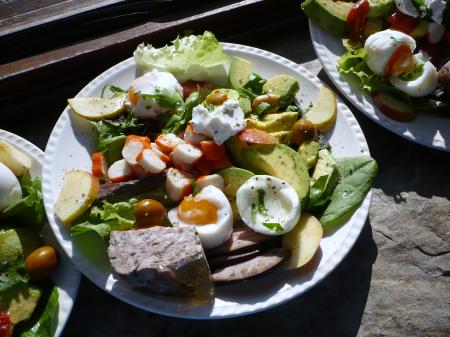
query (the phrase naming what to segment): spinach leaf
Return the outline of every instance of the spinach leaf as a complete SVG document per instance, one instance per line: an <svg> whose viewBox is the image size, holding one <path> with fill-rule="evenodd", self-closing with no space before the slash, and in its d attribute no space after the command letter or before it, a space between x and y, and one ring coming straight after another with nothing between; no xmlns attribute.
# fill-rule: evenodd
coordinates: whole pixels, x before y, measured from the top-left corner
<svg viewBox="0 0 450 337"><path fill-rule="evenodd" d="M133 212L134 206L137 202L137 199L131 199L127 202L110 203L104 200L101 206L96 206L92 207L86 221L76 225L71 228L71 236L75 236L83 234L87 232L94 232L100 236L105 240L107 240L112 230L127 230L135 227L135 220Z"/></svg>
<svg viewBox="0 0 450 337"><path fill-rule="evenodd" d="M320 218L320 220L325 232L333 230L349 218L362 202L372 186L377 174L378 168L376 161L372 158L367 156L360 156L356 157L342 158L337 160L339 173L341 179L334 190L331 196L331 201Z"/></svg>
<svg viewBox="0 0 450 337"><path fill-rule="evenodd" d="M11 265L1 272L0 273L0 293L5 292L14 288L22 284L27 284L28 280L28 276L25 270L25 265L23 256L19 256L15 263Z"/></svg>
<svg viewBox="0 0 450 337"><path fill-rule="evenodd" d="M157 88L155 94L143 94L139 93L138 95L145 99L153 99L157 102L159 106L169 109L177 114L182 114L184 111L184 103L182 97L178 92L172 91L165 89L161 89L163 90Z"/></svg>
<svg viewBox="0 0 450 337"><path fill-rule="evenodd" d="M59 295L57 287L53 287L49 297L42 313L36 322L30 327L20 333L19 337L50 337L54 336L56 326L55 322L57 322L57 317L59 310Z"/></svg>

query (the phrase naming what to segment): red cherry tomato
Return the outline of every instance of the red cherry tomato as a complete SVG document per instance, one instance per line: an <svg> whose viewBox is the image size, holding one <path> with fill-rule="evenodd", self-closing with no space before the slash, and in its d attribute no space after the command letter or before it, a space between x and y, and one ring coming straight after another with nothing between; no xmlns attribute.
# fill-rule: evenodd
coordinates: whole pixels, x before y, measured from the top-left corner
<svg viewBox="0 0 450 337"><path fill-rule="evenodd" d="M391 15L387 17L387 21L393 29L403 32L407 34L413 31L417 24L417 23L416 19L403 13L399 11L396 11Z"/></svg>
<svg viewBox="0 0 450 337"><path fill-rule="evenodd" d="M214 85L208 82L204 81L197 81L190 80L186 81L181 84L183 88L183 98L186 99L192 92L196 91L199 86L201 92L204 93L210 92L214 89Z"/></svg>
<svg viewBox="0 0 450 337"><path fill-rule="evenodd" d="M366 22L367 16L370 10L370 4L368 0L360 0L353 6L349 13L347 17L347 23L351 40L358 40L362 36Z"/></svg>
<svg viewBox="0 0 450 337"><path fill-rule="evenodd" d="M5 312L0 311L0 337L10 337L12 334L12 323L9 314Z"/></svg>

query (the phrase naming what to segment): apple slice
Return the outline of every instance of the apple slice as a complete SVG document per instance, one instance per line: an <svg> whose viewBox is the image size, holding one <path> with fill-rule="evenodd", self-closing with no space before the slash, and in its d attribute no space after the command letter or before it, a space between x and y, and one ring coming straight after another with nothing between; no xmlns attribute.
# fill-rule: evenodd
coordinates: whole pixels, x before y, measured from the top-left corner
<svg viewBox="0 0 450 337"><path fill-rule="evenodd" d="M8 143L0 139L0 162L9 168L16 176L20 176L28 172L31 168L32 163L30 157L24 153Z"/></svg>
<svg viewBox="0 0 450 337"><path fill-rule="evenodd" d="M99 179L88 172L79 170L74 170L65 174L61 190L57 200L56 201L54 207L56 214L64 224L69 224L84 213L92 204L95 200L99 191Z"/></svg>
<svg viewBox="0 0 450 337"><path fill-rule="evenodd" d="M305 114L304 118L308 120L314 124L321 134L325 133L331 129L334 125L336 121L337 112L336 99L335 93L327 87L323 86L320 88L319 95L316 101L311 109Z"/></svg>
<svg viewBox="0 0 450 337"><path fill-rule="evenodd" d="M291 253L289 260L285 264L285 269L295 269L303 266L311 260L318 249L319 248L321 239L323 235L323 231L322 226L318 219L312 215L305 212L303 212L299 221L293 230L283 235L282 247L289 249Z"/></svg>
<svg viewBox="0 0 450 337"><path fill-rule="evenodd" d="M373 102L379 109L384 115L391 119L402 122L408 122L414 120L415 114L413 107L406 103L386 93L379 92L373 94L372 97Z"/></svg>
<svg viewBox="0 0 450 337"><path fill-rule="evenodd" d="M126 107L125 103L127 98L126 93L120 93L110 98L90 97L81 97L68 99L68 103L74 113L86 119L95 121L103 119L116 117L124 111Z"/></svg>

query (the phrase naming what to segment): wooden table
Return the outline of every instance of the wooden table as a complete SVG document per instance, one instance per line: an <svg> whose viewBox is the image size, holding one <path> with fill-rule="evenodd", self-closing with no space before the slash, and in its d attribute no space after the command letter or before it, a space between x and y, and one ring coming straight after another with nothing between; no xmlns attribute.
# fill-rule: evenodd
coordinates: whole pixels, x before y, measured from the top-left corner
<svg viewBox="0 0 450 337"><path fill-rule="evenodd" d="M63 337L144 336L316 336L448 336L450 325L450 258L450 154L429 149L405 140L377 125L347 102L361 126L368 142L372 156L379 162L379 173L375 184L370 215L358 240L346 258L324 281L302 296L271 310L245 317L216 321L194 321L164 317L136 309L107 294L84 278L71 316L63 333ZM129 56L139 41L134 39L118 43L124 48L107 62L101 62L102 51L86 45L80 46L92 49L92 57L82 56L76 62L70 59L49 68L51 72L30 70L29 75L15 77L12 72L20 68L18 64L0 84L3 91L0 128L17 133L44 149L52 128L66 104L66 99L74 95L95 76L119 60ZM187 21L178 27L183 28L190 25L198 31L211 28L222 41L246 44L274 52L303 65L332 87L313 51L305 18L300 12L298 2L279 0L281 17L263 10L265 6L276 1L267 1L258 7L240 9L261 16L258 24L239 25L239 31L224 25L227 20L215 17L215 24L203 19ZM151 35L157 42L173 34L175 26ZM221 10L231 23L242 17L238 12ZM61 54L52 54L57 59ZM46 59L48 65L53 59Z"/></svg>

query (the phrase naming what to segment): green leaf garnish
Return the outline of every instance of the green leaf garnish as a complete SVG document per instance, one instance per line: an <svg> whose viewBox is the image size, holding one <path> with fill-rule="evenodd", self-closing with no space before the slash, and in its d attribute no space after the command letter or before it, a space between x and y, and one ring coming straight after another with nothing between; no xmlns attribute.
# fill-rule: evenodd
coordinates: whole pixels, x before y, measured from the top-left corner
<svg viewBox="0 0 450 337"><path fill-rule="evenodd" d="M265 222L263 223L262 223L265 227L276 232L277 233L283 233L284 231L283 227L279 224L281 223L273 223Z"/></svg>

